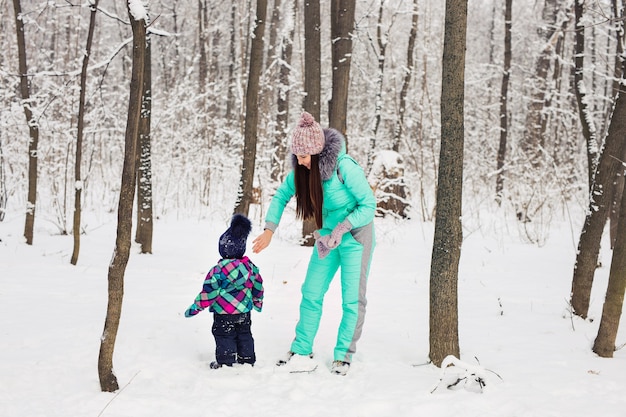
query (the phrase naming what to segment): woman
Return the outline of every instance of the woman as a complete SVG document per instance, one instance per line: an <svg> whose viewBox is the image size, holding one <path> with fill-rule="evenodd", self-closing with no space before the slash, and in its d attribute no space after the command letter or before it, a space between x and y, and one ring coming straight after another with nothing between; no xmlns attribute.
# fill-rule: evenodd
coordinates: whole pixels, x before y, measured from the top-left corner
<svg viewBox="0 0 626 417"><path fill-rule="evenodd" d="M277 190L267 211L265 231L253 241L253 252L258 253L268 246L277 227L286 205L292 197L296 196L296 214L299 219L315 219L318 230L314 233L316 244L311 256L302 290L299 321L296 327L296 336L286 357L278 361L276 365L285 365L295 354L312 358L313 342L321 320L323 299L336 272L340 268L343 313L339 328L331 372L345 376L349 368L363 326L366 304L366 286L370 263L375 243L373 222L376 206L376 200L361 167L345 151L345 140L339 132L333 129L323 129L308 112L304 112L291 136L292 170Z"/></svg>

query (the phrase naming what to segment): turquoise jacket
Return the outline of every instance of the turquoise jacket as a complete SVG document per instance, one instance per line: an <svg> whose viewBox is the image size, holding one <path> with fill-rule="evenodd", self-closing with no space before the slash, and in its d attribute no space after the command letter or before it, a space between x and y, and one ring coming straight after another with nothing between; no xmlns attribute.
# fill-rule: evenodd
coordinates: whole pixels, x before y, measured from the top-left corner
<svg viewBox="0 0 626 417"><path fill-rule="evenodd" d="M376 208L376 201L372 190L361 167L353 158L346 154L344 137L337 131L333 129L324 129L326 143L320 155L319 164L324 198L322 211L323 223L321 234L328 234L340 222L348 220L354 229L367 225L373 221ZM272 200L265 219L266 223L265 228L275 231L278 226L286 205L295 194L294 170L292 170L277 190ZM292 154L292 164L297 164L297 159Z"/></svg>

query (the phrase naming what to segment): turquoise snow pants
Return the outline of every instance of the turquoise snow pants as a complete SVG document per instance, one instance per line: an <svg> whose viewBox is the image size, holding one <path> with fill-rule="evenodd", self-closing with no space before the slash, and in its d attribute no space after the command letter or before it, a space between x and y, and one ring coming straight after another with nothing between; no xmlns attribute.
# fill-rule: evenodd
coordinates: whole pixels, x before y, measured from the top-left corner
<svg viewBox="0 0 626 417"><path fill-rule="evenodd" d="M296 329L296 336L291 347L291 351L297 354L306 355L313 351L313 342L317 332L322 314L323 299L337 270L340 269L342 301L342 317L338 332L336 345L334 351L334 359L351 363L352 356L356 350L356 344L361 336L366 307L366 287L370 264L375 242L373 222L344 234L342 241L338 247L330 251L329 255L323 259L318 258L317 248L313 250L304 282L302 286L302 298L300 306L300 317Z"/></svg>

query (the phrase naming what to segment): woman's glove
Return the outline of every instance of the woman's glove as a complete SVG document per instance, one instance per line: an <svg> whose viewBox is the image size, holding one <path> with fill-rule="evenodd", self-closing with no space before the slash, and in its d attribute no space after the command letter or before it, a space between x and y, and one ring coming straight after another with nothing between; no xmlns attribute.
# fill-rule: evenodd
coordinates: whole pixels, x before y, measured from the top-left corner
<svg viewBox="0 0 626 417"><path fill-rule="evenodd" d="M344 222L338 224L329 235L321 236L317 229L313 234L316 240L316 244L318 252L318 257L321 259L325 258L330 252L330 251L338 246L341 241L344 234L352 229L352 224L347 220L342 221Z"/></svg>

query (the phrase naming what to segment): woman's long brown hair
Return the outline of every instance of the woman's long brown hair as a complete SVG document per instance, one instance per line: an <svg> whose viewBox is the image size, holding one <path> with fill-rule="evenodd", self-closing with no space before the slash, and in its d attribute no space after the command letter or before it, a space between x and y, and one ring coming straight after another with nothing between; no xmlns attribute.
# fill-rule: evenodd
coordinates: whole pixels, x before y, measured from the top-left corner
<svg viewBox="0 0 626 417"><path fill-rule="evenodd" d="M296 165L294 178L295 182L296 208L296 214L297 218L304 219L314 218L318 228L322 228L322 211L323 201L322 182L319 167L319 155L311 155L311 166L310 170L305 167L298 164Z"/></svg>

